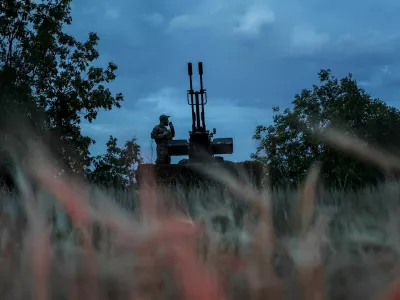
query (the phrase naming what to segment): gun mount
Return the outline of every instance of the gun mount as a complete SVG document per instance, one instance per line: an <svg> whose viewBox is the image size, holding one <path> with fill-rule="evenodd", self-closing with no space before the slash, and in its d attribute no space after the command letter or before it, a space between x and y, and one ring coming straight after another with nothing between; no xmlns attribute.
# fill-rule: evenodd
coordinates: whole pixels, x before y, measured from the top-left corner
<svg viewBox="0 0 400 300"><path fill-rule="evenodd" d="M169 140L168 151L169 156L184 156L188 155L189 158L188 163L204 162L204 155L208 155L210 157L223 154L233 154L233 138L212 138L216 133L215 127L211 133L206 126L204 108L208 101L206 88L205 90L203 86L203 66L202 62L198 62L198 70L200 82L200 91L193 91L193 77L192 63L188 62L188 71L190 88L187 92L187 102L190 107L191 105L192 119L192 129L189 133L189 141L185 140ZM220 160L224 159L221 157L214 157Z"/></svg>
<svg viewBox="0 0 400 300"><path fill-rule="evenodd" d="M189 133L189 140L170 140L168 146L168 154L171 156L188 156L187 165L181 161L177 164L156 165L152 164L139 164L136 173L136 179L139 185L145 182L150 184L173 185L179 183L180 186L189 188L199 185L204 185L209 186L215 183L213 180L207 178L189 166L191 164L202 163L208 163L212 157L216 160L223 161L222 157L217 157L214 155L233 154L233 138L213 138L216 133L215 127L211 132L206 128L204 107L207 103L207 92L203 85L203 66L202 62L198 62L198 70L200 78L200 91L193 91L193 80L192 63L188 62L188 73L190 81L190 88L187 92L187 103L191 107L192 117L192 129ZM236 170L245 170L249 177L254 179L254 183L260 187L262 176L262 167L256 162L249 161L237 163L224 161L224 164L228 167L232 174L236 174Z"/></svg>

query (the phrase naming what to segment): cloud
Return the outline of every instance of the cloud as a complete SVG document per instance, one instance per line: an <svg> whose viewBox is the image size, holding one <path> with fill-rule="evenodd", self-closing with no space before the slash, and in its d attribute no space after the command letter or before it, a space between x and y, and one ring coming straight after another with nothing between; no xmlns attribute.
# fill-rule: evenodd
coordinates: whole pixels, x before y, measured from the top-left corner
<svg viewBox="0 0 400 300"><path fill-rule="evenodd" d="M234 32L251 36L258 36L263 26L267 24L273 23L275 20L275 14L267 5L263 4L252 4L247 10L244 15L240 16L238 19L239 25L236 27L234 27Z"/></svg>
<svg viewBox="0 0 400 300"><path fill-rule="evenodd" d="M106 17L107 17L111 19L116 19L120 17L120 12L115 8L107 8L106 10L105 8L105 13Z"/></svg>
<svg viewBox="0 0 400 300"><path fill-rule="evenodd" d="M144 16L144 20L149 24L156 27L162 25L164 22L164 17L160 13L154 12L155 13L148 14Z"/></svg>
<svg viewBox="0 0 400 300"><path fill-rule="evenodd" d="M396 33L388 33L377 31L378 30L368 31L367 30L363 32L337 34L328 40L324 41L327 46L324 50L328 51L329 49L337 52L349 55L360 54L360 53L367 54L391 54L399 48L400 42L400 35Z"/></svg>
<svg viewBox="0 0 400 300"><path fill-rule="evenodd" d="M116 126L113 124L109 124L105 123L101 124L97 124L84 123L82 126L83 130L86 131L90 132L91 134L98 135L114 135L120 133L121 133L120 128Z"/></svg>
<svg viewBox="0 0 400 300"><path fill-rule="evenodd" d="M169 29L174 30L187 30L204 28L209 27L211 27L216 24L210 19L204 18L201 16L189 14L185 14L174 17L170 22L169 25Z"/></svg>
<svg viewBox="0 0 400 300"><path fill-rule="evenodd" d="M173 32L182 30L207 29L211 30L215 33L230 35L239 35L243 37L257 37L265 25L275 22L275 14L267 4L263 1L244 2L244 1L230 3L223 1L215 1L213 5L206 1L206 5L201 5L194 10L194 13L186 14L182 14L175 16L170 20L169 27L169 31Z"/></svg>
<svg viewBox="0 0 400 300"><path fill-rule="evenodd" d="M298 54L298 53L305 54L313 54L317 51L326 45L329 41L329 35L326 33L317 32L315 29L304 27L299 26L295 26L290 37L291 50Z"/></svg>
<svg viewBox="0 0 400 300"><path fill-rule="evenodd" d="M365 80L360 81L359 83L363 88L368 89L382 87L382 86L389 87L396 87L400 88L399 82L400 76L400 72L396 70L398 70L398 66L388 65L384 65L384 66L376 68L375 72L373 73Z"/></svg>

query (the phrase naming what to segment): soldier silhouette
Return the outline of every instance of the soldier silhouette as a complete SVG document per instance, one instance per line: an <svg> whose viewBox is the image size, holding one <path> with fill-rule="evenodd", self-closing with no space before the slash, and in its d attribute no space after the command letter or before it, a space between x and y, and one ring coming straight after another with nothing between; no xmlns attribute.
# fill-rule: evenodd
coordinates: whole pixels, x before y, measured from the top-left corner
<svg viewBox="0 0 400 300"><path fill-rule="evenodd" d="M154 127L151 133L151 138L155 140L157 146L156 151L157 155L156 164L171 164L171 159L168 153L168 141L175 137L175 131L172 122L169 122L169 116L164 114L159 117L160 123ZM170 129L166 128L169 124Z"/></svg>

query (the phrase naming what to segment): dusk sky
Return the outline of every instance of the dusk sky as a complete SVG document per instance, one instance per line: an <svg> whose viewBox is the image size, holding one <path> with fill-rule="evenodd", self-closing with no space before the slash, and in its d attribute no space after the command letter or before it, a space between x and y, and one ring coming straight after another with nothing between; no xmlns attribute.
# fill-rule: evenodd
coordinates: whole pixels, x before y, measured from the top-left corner
<svg viewBox="0 0 400 300"><path fill-rule="evenodd" d="M400 82L400 36L396 24L400 25L400 2L396 0L363 1L285 0L206 0L202 1L184 0L162 1L158 0L130 1L74 0L73 5L73 25L66 29L79 39L85 39L91 30L99 35L100 65L105 66L109 60L118 64L117 79L109 86L114 94L122 92L125 98L122 108L100 113L94 124L83 124L84 133L94 138L98 142L92 149L92 154L99 154L105 150L105 144L110 135L116 136L121 144L132 137L137 137L146 161L151 159L151 146L155 147L150 138L150 133L160 114L167 113L175 125L177 139L188 139L188 132L191 128L191 113L186 101L186 91L189 86L186 62L193 61L197 73L197 61L204 61L204 82L208 92L209 102L206 108L206 121L209 129L217 128L217 137L234 137L234 153L229 159L239 161L248 159L258 145L251 139L258 124L271 124L272 106L289 107L295 94L318 83L317 72L323 68L331 68L334 75L338 77L351 73L368 92L397 107Z"/></svg>

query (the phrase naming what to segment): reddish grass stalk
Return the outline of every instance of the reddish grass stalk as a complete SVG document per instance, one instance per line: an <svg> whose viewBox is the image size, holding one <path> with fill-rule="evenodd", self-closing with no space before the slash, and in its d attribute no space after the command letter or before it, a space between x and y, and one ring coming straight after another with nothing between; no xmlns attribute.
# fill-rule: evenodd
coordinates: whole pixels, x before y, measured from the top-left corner
<svg viewBox="0 0 400 300"><path fill-rule="evenodd" d="M35 279L35 285L34 285L36 300L45 300L49 299L48 290L49 275L50 263L50 246L49 235L36 236L31 235L30 242L30 246L32 250L32 257L31 255L33 270L33 275Z"/></svg>
<svg viewBox="0 0 400 300"><path fill-rule="evenodd" d="M181 285L184 299L191 300L225 300L226 298L222 288L222 285L216 275L212 273L199 263L199 262L191 249L186 246L175 246L172 251L173 263L177 278Z"/></svg>
<svg viewBox="0 0 400 300"><path fill-rule="evenodd" d="M71 184L67 184L66 179L63 180L54 178L53 174L47 170L41 169L43 170L37 170L36 175L39 183L52 193L64 208L71 219L73 224L78 227L80 234L80 241L83 247L85 254L83 270L85 295L89 300L94 300L99 299L99 287L98 278L96 278L97 270L95 260L95 253L92 242L90 231L90 222L87 204L88 199L85 196L86 192L84 188L81 188L80 196L75 192Z"/></svg>

